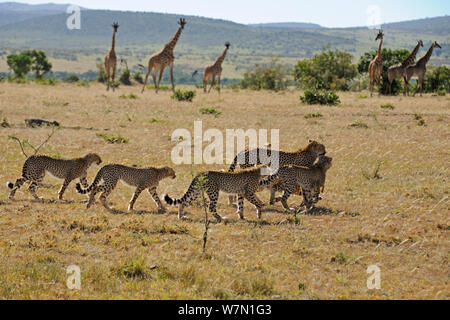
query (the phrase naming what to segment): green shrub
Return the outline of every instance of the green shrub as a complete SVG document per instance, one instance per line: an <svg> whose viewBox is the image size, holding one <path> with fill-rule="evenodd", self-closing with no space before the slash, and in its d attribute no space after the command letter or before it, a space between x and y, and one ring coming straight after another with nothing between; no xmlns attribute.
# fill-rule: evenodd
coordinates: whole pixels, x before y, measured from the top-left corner
<svg viewBox="0 0 450 320"><path fill-rule="evenodd" d="M66 79L65 77L64 82L69 83L75 83L81 80L79 78L77 75L73 74L71 75L69 75Z"/></svg>
<svg viewBox="0 0 450 320"><path fill-rule="evenodd" d="M125 85L131 85L131 79L130 81L131 75L130 71L127 67L122 73L120 76L119 81L121 83Z"/></svg>
<svg viewBox="0 0 450 320"><path fill-rule="evenodd" d="M120 135L118 136L111 135L104 133L102 134L97 134L97 136L103 138L105 142L112 144L124 144L129 142L129 139L121 136Z"/></svg>
<svg viewBox="0 0 450 320"><path fill-rule="evenodd" d="M314 88L330 90L349 90L349 83L357 74L356 66L352 62L353 58L351 54L342 51L323 48L321 53L316 54L310 59L305 59L298 62L294 69L294 79L299 83L300 87L307 89Z"/></svg>
<svg viewBox="0 0 450 320"><path fill-rule="evenodd" d="M192 101L195 96L195 92L190 90L184 91L177 89L173 95L170 97L178 101L187 101L192 102Z"/></svg>
<svg viewBox="0 0 450 320"><path fill-rule="evenodd" d="M54 79L50 78L36 78L34 81L35 83L43 85L56 85L58 81Z"/></svg>
<svg viewBox="0 0 450 320"><path fill-rule="evenodd" d="M255 64L253 68L245 72L243 79L240 81L239 85L242 89L263 90L272 90L277 91L285 89L289 83L287 80L287 71L285 67L279 63L277 58L273 58L271 62L263 65Z"/></svg>
<svg viewBox="0 0 450 320"><path fill-rule="evenodd" d="M441 90L437 90L435 93L436 96L445 96L446 94L446 90L444 89L439 89Z"/></svg>
<svg viewBox="0 0 450 320"><path fill-rule="evenodd" d="M221 114L222 113L218 110L214 108L210 108L205 107L201 108L199 109L201 110L199 110L201 114L207 114L214 115L216 117L220 116Z"/></svg>
<svg viewBox="0 0 450 320"><path fill-rule="evenodd" d="M323 116L322 114L318 113L307 113L309 114L305 114L304 117L305 119L316 118L322 118Z"/></svg>
<svg viewBox="0 0 450 320"><path fill-rule="evenodd" d="M351 124L350 123L349 127L358 128L368 128L368 125L365 123L361 121L357 120L355 121Z"/></svg>
<svg viewBox="0 0 450 320"><path fill-rule="evenodd" d="M104 67L103 63L98 63L97 66L97 73L98 73L97 77L97 81L103 83L105 83L107 79L107 74Z"/></svg>
<svg viewBox="0 0 450 320"><path fill-rule="evenodd" d="M141 84L143 84L144 80L142 74L139 72L135 72L133 75L133 79L137 82Z"/></svg>
<svg viewBox="0 0 450 320"><path fill-rule="evenodd" d="M118 97L121 99L136 99L139 97L135 95L136 94L131 93L128 95L123 94Z"/></svg>
<svg viewBox="0 0 450 320"><path fill-rule="evenodd" d="M330 105L336 105L340 104L340 100L338 95L333 91L325 91L313 89L309 89L304 92L304 96L299 97L303 103L311 104Z"/></svg>
<svg viewBox="0 0 450 320"><path fill-rule="evenodd" d="M89 83L90 82L81 80L77 82L77 86L85 87L89 87Z"/></svg>
<svg viewBox="0 0 450 320"><path fill-rule="evenodd" d="M160 85L159 88L160 91L168 91L171 89L166 85ZM147 85L146 88L149 89L155 89L155 86L153 85Z"/></svg>
<svg viewBox="0 0 450 320"><path fill-rule="evenodd" d="M388 104L384 104L380 106L380 108L385 109L393 110L396 108L390 103L386 103Z"/></svg>

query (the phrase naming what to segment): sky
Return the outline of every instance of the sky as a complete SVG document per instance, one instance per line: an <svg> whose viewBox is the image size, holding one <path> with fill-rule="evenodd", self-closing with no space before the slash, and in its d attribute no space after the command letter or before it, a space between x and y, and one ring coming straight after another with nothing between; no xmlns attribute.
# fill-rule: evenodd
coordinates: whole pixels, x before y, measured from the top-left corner
<svg viewBox="0 0 450 320"><path fill-rule="evenodd" d="M14 2L20 2L34 4L39 4L51 2L56 3L72 3L90 9L101 9L135 11L147 11L201 16L234 21L240 23L291 22L307 22L316 23L326 27L342 27L376 25L381 23L401 21L446 15L450 15L450 0L444 0L307 0L180 0L129 0L123 1L99 0L17 0ZM0 2L13 1L15 0L0 0Z"/></svg>

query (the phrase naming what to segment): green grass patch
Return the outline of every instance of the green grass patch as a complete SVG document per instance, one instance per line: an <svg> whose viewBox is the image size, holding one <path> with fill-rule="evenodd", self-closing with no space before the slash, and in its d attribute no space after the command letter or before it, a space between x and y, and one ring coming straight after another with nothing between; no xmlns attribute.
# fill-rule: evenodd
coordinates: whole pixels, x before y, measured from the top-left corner
<svg viewBox="0 0 450 320"><path fill-rule="evenodd" d="M129 139L121 136L119 135L117 136L104 133L100 133L96 136L103 138L105 142L112 144L125 144L129 142Z"/></svg>
<svg viewBox="0 0 450 320"><path fill-rule="evenodd" d="M306 119L317 118L322 118L323 116L322 114L318 113L308 113L304 115L305 120Z"/></svg>
<svg viewBox="0 0 450 320"><path fill-rule="evenodd" d="M175 93L170 97L178 101L187 101L192 102L192 101L195 96L195 91L193 91L189 90L185 91L179 89L175 91Z"/></svg>
<svg viewBox="0 0 450 320"><path fill-rule="evenodd" d="M218 117L221 115L221 112L218 110L214 108L203 107L199 109L199 112L202 114L212 115L217 118Z"/></svg>
<svg viewBox="0 0 450 320"><path fill-rule="evenodd" d="M387 103L382 105L379 107L382 109L394 110L395 108L391 103Z"/></svg>

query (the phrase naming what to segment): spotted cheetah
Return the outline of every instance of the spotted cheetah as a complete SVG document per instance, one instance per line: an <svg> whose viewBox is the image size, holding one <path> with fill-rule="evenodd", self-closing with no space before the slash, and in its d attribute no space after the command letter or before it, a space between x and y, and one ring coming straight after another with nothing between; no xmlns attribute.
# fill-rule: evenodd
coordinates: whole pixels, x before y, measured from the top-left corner
<svg viewBox="0 0 450 320"><path fill-rule="evenodd" d="M326 154L326 149L324 145L310 139L308 145L302 149L293 152L273 151L269 148L267 149L255 149L242 151L235 157L228 171L233 172L238 164L242 168L246 168L251 167L264 161L260 156L267 154L269 162L272 152L277 153L279 162L278 167L280 168L287 165L292 165L305 166L309 167L313 165L317 157L322 156ZM275 197L275 189L270 187L271 191L270 203L273 204ZM231 195L229 197L229 203L231 204L235 202L235 196Z"/></svg>
<svg viewBox="0 0 450 320"><path fill-rule="evenodd" d="M290 211L292 209L287 205L287 200L291 194L295 191L297 183L301 186L304 199L302 205L304 205L309 209L312 205L320 200L320 192L324 187L327 171L332 167L332 157L321 156L316 164L309 168L300 166L287 166L280 168L278 172L274 175L270 176L271 179L262 180L259 185L269 185L271 181L275 181L278 177L278 184L277 188L284 191L282 197L277 197L274 202L281 201L284 208Z"/></svg>
<svg viewBox="0 0 450 320"><path fill-rule="evenodd" d="M246 199L256 207L258 219L261 219L261 210L264 204L255 194L259 187L259 183L263 178L262 172L262 167L235 172L210 171L197 175L192 181L187 191L181 199L173 199L168 195L163 196L166 203L170 205L179 205L178 218L183 220L183 211L184 207L188 206L201 195L201 187L203 187L210 200L209 210L218 221L222 221L222 217L216 212L216 206L218 199L219 191L223 191L227 193L238 194L238 215L240 219L244 219L243 206L243 200Z"/></svg>
<svg viewBox="0 0 450 320"><path fill-rule="evenodd" d="M94 162L98 165L102 162L100 156L94 153L89 153L85 157L66 160L52 158L47 156L39 155L30 156L24 163L22 171L22 177L17 179L15 183L9 182L6 184L11 190L8 198L13 199L17 190L27 181L31 182L29 189L30 192L36 200L42 200L36 193L39 182L40 184L47 173L59 179L64 179L63 185L59 191L58 196L59 201L63 199L63 195L70 182L79 177L80 182L86 187L88 186L87 177L87 171Z"/></svg>
<svg viewBox="0 0 450 320"><path fill-rule="evenodd" d="M169 177L175 180L176 176L175 171L169 167L164 167L158 168L154 167L138 168L130 167L118 164L109 164L100 169L91 185L85 189L82 189L81 185L77 183L76 188L79 194L85 194L90 193L87 209L90 208L95 201L95 195L101 191L100 200L102 204L107 210L111 210L107 203L107 197L115 188L119 180L123 181L125 184L136 187L134 194L129 203L128 211L132 212L134 211L133 207L138 197L143 190L147 189L160 211L164 211L164 207L161 202L157 193L157 186L162 179ZM102 180L103 184L99 185Z"/></svg>

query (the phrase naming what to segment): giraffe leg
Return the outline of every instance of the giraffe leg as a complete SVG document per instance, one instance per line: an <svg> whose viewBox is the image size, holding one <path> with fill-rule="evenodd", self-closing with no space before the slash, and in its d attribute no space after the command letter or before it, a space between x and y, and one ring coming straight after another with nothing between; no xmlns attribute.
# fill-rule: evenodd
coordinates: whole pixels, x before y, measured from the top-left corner
<svg viewBox="0 0 450 320"><path fill-rule="evenodd" d="M149 65L145 78L143 85L143 87L141 93L143 93L147 84L148 78L153 68L153 66L154 65L150 64Z"/></svg>
<svg viewBox="0 0 450 320"><path fill-rule="evenodd" d="M112 68L112 80L111 84L113 92L115 91L115 80L116 66L116 62L114 62Z"/></svg>
<svg viewBox="0 0 450 320"><path fill-rule="evenodd" d="M163 67L160 71L159 76L158 83L157 85L159 91L159 89L160 83L163 75L164 69Z"/></svg>
<svg viewBox="0 0 450 320"><path fill-rule="evenodd" d="M155 68L152 75L154 85L155 89L155 93L158 93L158 89L156 79L156 77L158 70Z"/></svg>
<svg viewBox="0 0 450 320"><path fill-rule="evenodd" d="M211 87L210 88L208 91L208 93L209 93L215 84L215 75L212 75Z"/></svg>
<svg viewBox="0 0 450 320"><path fill-rule="evenodd" d="M206 73L205 73L203 81L203 88L205 94L207 91L207 86L210 75Z"/></svg>
<svg viewBox="0 0 450 320"><path fill-rule="evenodd" d="M173 63L171 63L169 67L170 67L170 78L172 86L172 91L175 92L174 80L173 75Z"/></svg>
<svg viewBox="0 0 450 320"><path fill-rule="evenodd" d="M220 96L221 84L220 83L221 77L220 73L218 76L218 92Z"/></svg>
<svg viewBox="0 0 450 320"><path fill-rule="evenodd" d="M420 89L420 95L422 98L423 86L423 77L422 77L417 81L419 81Z"/></svg>
<svg viewBox="0 0 450 320"><path fill-rule="evenodd" d="M105 67L106 75L107 91L109 91L110 87L110 69L108 64L106 63L105 62Z"/></svg>
<svg viewBox="0 0 450 320"><path fill-rule="evenodd" d="M409 96L409 82L405 76L404 78L404 94L405 96Z"/></svg>

